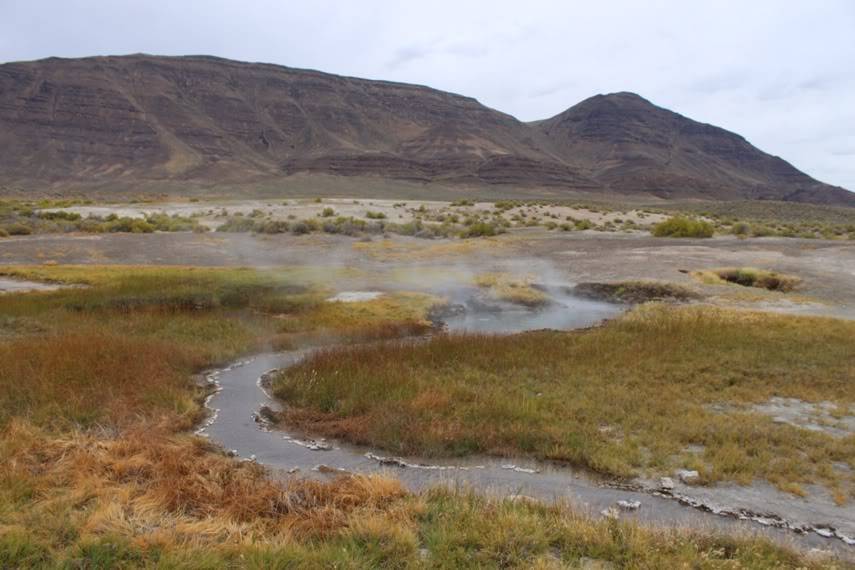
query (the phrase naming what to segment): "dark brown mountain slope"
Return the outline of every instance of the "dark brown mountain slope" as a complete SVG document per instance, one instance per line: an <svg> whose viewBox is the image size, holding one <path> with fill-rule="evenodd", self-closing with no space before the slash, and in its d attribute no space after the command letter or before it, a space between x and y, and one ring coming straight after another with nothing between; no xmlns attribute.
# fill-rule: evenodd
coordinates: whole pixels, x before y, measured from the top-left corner
<svg viewBox="0 0 855 570"><path fill-rule="evenodd" d="M79 181L108 179L160 178L211 181L229 181L283 176L300 170L349 175L366 174L417 180L443 179L568 185L573 187L598 188L598 184L582 178L531 140L532 129L512 117L484 107L473 99L420 86L358 79L271 65L242 63L207 57L179 57L126 56L13 63L0 66L0 164L6 181L35 179Z"/></svg>
<svg viewBox="0 0 855 570"><path fill-rule="evenodd" d="M648 192L667 198L694 196L716 199L771 199L789 201L855 205L855 194L817 181L781 159L762 152L738 135L714 126L697 122L655 105L633 93L618 93L591 97L550 119L532 124L548 138L556 152L572 165L614 190L624 192Z"/></svg>
<svg viewBox="0 0 855 570"><path fill-rule="evenodd" d="M546 187L603 194L611 192L653 194L670 197L761 198L855 204L855 195L817 182L781 160L762 153L734 134L678 116L629 93L594 97L553 118L531 125L481 105L475 99L414 85L351 78L266 64L244 63L208 57L134 56L44 60L0 65L0 185L37 189L46 185L54 189L164 182L193 185L252 185L264 181L286 180L289 175L302 172L523 188Z"/></svg>

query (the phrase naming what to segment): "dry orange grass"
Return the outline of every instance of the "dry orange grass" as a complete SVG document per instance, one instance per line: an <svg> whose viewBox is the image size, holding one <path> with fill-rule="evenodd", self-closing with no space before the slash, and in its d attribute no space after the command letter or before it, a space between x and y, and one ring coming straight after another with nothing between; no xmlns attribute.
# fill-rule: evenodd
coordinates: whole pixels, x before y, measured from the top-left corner
<svg viewBox="0 0 855 570"><path fill-rule="evenodd" d="M236 461L219 454L207 442L151 429L132 430L121 437L112 438L76 433L63 437L50 436L25 422L15 420L8 426L0 443L4 462L0 467L0 481L7 499L22 507L13 517L4 517L7 527L15 518L21 526L52 513L64 512L84 536L132 536L139 546L164 545L202 546L227 543L246 544L261 541L286 542L293 540L319 539L348 530L354 515L384 516L386 524L409 524L406 512L399 503L407 497L399 482L381 477L342 476L330 482L306 480L274 481L260 465Z"/></svg>
<svg viewBox="0 0 855 570"><path fill-rule="evenodd" d="M85 425L106 422L116 425L126 425L143 420L170 421L177 428L187 427L198 418L198 408L192 400L196 391L189 372L203 364L195 360L193 353L172 342L135 338L89 329L72 333L20 338L0 344L0 421L13 415L31 418L39 424L61 427L70 422Z"/></svg>
<svg viewBox="0 0 855 570"><path fill-rule="evenodd" d="M430 326L423 316L435 299L427 295L399 293L363 303L324 303L325 292L294 284L290 274L239 269L74 267L0 268L0 273L50 280L87 283L90 287L0 298L0 346L0 427L14 417L26 417L38 424L61 428L106 424L122 427L143 421L172 422L175 429L186 429L198 416L200 408L193 400L200 394L191 373L255 349L267 348L297 348L310 344L371 340L424 333Z"/></svg>
<svg viewBox="0 0 855 570"><path fill-rule="evenodd" d="M24 421L14 420L4 429L0 443L0 551L0 567L148 568L157 567L243 568L506 567L577 567L586 557L627 567L652 568L714 567L751 568L828 567L760 539L724 537L687 532L658 532L626 522L593 519L565 505L548 505L532 501L505 501L460 490L435 489L418 496L408 495L397 481L377 476L341 476L329 482L305 480L274 481L256 464L239 462L216 453L206 442L157 430L131 430L120 437L77 432L58 437L46 433Z"/></svg>

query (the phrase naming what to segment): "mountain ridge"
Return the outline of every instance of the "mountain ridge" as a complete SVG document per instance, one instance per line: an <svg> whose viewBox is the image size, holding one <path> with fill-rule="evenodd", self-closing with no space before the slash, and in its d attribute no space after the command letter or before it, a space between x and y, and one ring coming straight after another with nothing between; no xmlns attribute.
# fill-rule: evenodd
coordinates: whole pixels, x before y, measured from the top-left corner
<svg viewBox="0 0 855 570"><path fill-rule="evenodd" d="M132 183L140 180L216 184L248 184L285 179L297 173L376 177L423 182L564 190L604 195L616 193L656 196L660 198L768 199L855 206L855 194L815 180L781 159L762 152L736 133L691 120L627 91L593 96L548 119L526 122L481 104L475 98L414 84L348 77L266 63L246 63L210 56L158 56L140 55L57 58L0 64L0 184L57 187Z"/></svg>

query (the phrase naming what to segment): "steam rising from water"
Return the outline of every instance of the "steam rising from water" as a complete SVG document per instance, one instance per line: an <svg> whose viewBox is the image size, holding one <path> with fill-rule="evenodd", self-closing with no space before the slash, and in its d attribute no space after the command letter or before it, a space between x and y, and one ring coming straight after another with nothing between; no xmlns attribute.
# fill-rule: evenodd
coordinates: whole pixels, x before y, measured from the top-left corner
<svg viewBox="0 0 855 570"><path fill-rule="evenodd" d="M619 314L626 308L620 305L578 297L572 294L573 283L569 278L569 271L563 270L548 260L524 257L494 260L485 263L482 259L471 263L458 263L449 268L459 278L465 276L463 282L447 283L435 289L436 293L448 299L452 306L459 309L440 317L449 332L509 333L546 329L566 330L590 327ZM494 299L486 299L481 290L471 285L477 275L486 272L496 272L527 281L546 295L548 302L541 306L529 307Z"/></svg>
<svg viewBox="0 0 855 570"><path fill-rule="evenodd" d="M341 302L371 301L384 293L399 291L421 291L445 299L459 310L446 313L439 318L450 332L516 333L528 330L551 329L565 330L592 326L621 312L622 306L575 297L571 292L574 278L571 267L560 267L549 260L522 255L512 249L493 242L477 242L477 246L463 253L455 252L436 256L422 255L442 241L394 236L391 241L403 251L413 251L413 256L398 255L387 258L382 257L383 247L371 253L354 246L355 240L330 236L288 237L263 237L224 239L223 244L244 265L266 271L272 270L270 251L282 247L282 240L287 240L294 255L294 266L314 267L321 269L316 275L329 280L316 283L333 291L328 301ZM486 273L497 273L537 284L550 300L544 306L531 308L491 298L473 284L477 277Z"/></svg>
<svg viewBox="0 0 855 570"><path fill-rule="evenodd" d="M578 298L565 293L555 296L549 295L554 301L543 307L530 309L503 303L486 309L478 303L470 303L464 306L465 310L455 315L442 319L447 329L452 332L516 333L531 330L550 329L565 330L583 328L595 325L606 319L614 317L623 310L617 305Z"/></svg>

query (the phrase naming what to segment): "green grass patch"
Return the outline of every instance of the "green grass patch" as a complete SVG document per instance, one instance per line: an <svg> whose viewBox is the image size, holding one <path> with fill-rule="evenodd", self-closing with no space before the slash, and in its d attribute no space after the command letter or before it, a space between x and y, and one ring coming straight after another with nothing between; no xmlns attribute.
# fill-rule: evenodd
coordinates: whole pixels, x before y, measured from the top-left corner
<svg viewBox="0 0 855 570"><path fill-rule="evenodd" d="M855 468L855 437L839 438L772 422L771 418L752 413L749 406L779 395L814 402L829 400L846 409L854 404L855 323L837 320L720 310L703 307L671 307L646 305L598 329L568 333L541 332L510 336L440 336L418 346L394 345L323 352L280 374L274 383L275 394L290 404L289 420L318 432L384 448L397 453L441 456L480 453L559 460L617 477L668 472L676 468L699 469L705 481L766 479L775 484L825 482L842 500L855 494L852 474L831 468L838 461ZM689 446L703 446L701 455L687 452Z"/></svg>

